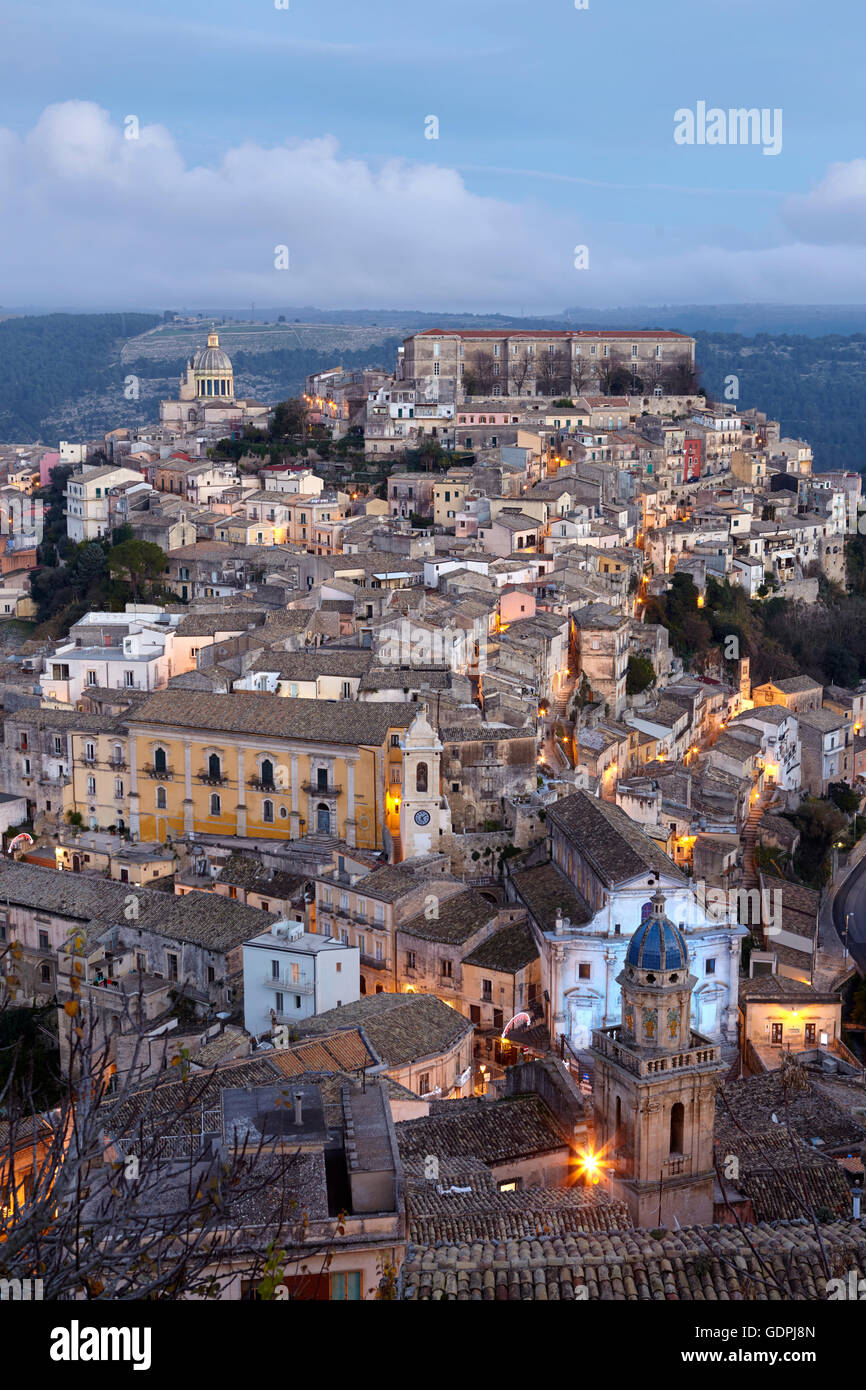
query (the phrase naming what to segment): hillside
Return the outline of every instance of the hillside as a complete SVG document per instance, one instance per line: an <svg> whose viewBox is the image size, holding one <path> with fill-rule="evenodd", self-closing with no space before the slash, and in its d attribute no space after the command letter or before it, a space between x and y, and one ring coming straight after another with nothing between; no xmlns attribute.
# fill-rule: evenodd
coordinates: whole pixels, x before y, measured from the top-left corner
<svg viewBox="0 0 866 1390"><path fill-rule="evenodd" d="M202 315L165 322L161 315L135 314L64 314L11 318L0 322L0 443L56 442L61 438L90 438L122 422L135 425L157 419L160 399L174 396L185 362L204 341L210 321ZM716 399L725 400L725 377L738 376L740 407L754 406L781 420L784 433L811 441L818 469L866 465L866 333L810 335L777 333L739 334L700 329L695 335L703 385ZM424 326L538 326L541 321L388 311L328 313L308 309L305 320L252 322L236 319L218 321L221 340L234 361L238 395L273 401L300 393L306 374L334 366L392 368L401 339ZM676 326L687 329L690 324L671 310L633 311L632 322L661 324L676 317ZM574 311L549 323L586 322L601 315ZM124 387L130 375L137 378L137 397L130 398ZM625 310L606 317L613 326Z"/></svg>

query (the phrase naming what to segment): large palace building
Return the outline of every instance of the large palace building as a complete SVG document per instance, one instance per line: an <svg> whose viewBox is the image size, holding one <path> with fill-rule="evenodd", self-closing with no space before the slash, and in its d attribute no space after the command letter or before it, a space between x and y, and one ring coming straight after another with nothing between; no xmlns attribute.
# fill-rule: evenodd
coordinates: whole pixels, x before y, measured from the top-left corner
<svg viewBox="0 0 866 1390"><path fill-rule="evenodd" d="M398 375L432 395L461 393L463 378L481 378L485 393L506 396L550 395L560 391L595 389L606 381L606 374L614 367L634 382L636 393L652 390L660 383L672 389L678 384L670 379L672 373L682 375L684 388L694 370L695 338L673 330L465 330L429 329L408 337L398 351Z"/></svg>

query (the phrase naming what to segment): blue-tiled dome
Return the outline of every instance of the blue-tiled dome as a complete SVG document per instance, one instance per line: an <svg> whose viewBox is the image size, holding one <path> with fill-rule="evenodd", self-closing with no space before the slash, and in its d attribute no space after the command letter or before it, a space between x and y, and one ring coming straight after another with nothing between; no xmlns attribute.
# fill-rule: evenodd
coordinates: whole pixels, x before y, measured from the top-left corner
<svg viewBox="0 0 866 1390"><path fill-rule="evenodd" d="M663 901L657 893L653 903L653 912L635 933L630 942L626 957L626 964L645 971L657 971L661 973L688 969L688 947L680 931L662 914Z"/></svg>

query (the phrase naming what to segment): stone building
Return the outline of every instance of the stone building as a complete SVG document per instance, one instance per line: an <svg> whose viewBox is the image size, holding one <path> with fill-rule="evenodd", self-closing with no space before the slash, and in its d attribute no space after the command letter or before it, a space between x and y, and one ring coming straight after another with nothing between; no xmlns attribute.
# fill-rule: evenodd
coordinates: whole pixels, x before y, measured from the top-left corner
<svg viewBox="0 0 866 1390"><path fill-rule="evenodd" d="M614 362L630 375L634 384L654 385L668 369L683 366L689 374L694 366L694 338L672 330L452 330L428 329L408 337L399 351L398 374L401 379L414 381L417 389L429 397L446 390L463 397L463 381L468 375L486 396L552 396L591 389L605 378Z"/></svg>
<svg viewBox="0 0 866 1390"><path fill-rule="evenodd" d="M616 976L624 962L629 942L646 918L653 891L659 888L667 894L668 910L689 943L697 983L691 997L693 1027L715 1041L736 1041L740 944L747 931L726 913L718 912L643 829L616 806L580 790L546 808L550 858L547 863L513 872L509 880L509 895L526 907L541 957L542 986L545 992L545 1023L553 1040L564 1036L574 1050L587 1049L593 1029L610 1026L621 1018L621 1002Z"/></svg>
<svg viewBox="0 0 866 1390"><path fill-rule="evenodd" d="M715 1089L725 1069L719 1046L691 1028L691 996L699 978L690 972L689 948L682 933L665 915L665 896L659 889L652 896L651 914L632 938L618 982L622 991L622 1023L593 1033L591 1053L594 1065L595 1147L610 1170L611 1194L627 1202L634 1224L641 1227L705 1224L713 1220Z"/></svg>

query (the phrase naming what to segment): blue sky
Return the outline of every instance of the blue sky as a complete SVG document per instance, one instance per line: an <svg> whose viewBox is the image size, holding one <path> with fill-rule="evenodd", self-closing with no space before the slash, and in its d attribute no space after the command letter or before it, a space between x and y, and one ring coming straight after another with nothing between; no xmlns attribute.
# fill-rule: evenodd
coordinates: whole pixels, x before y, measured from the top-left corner
<svg viewBox="0 0 866 1390"><path fill-rule="evenodd" d="M0 179L6 182L0 247L19 301L141 306L207 301L467 309L544 312L575 304L866 300L866 171L861 70L865 21L854 0L701 0L593 0L581 11L569 0L457 0L319 4L294 0L286 11L269 0L151 0L133 5L7 4L0 87ZM701 102L708 106L782 109L782 153L772 158L753 146L676 145L673 113ZM273 248L284 243L291 251L289 273L275 272ZM141 125L140 141L123 141L123 119L133 113ZM589 246L589 271L574 270L576 244ZM438 117L439 139L425 140L425 116Z"/></svg>

